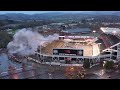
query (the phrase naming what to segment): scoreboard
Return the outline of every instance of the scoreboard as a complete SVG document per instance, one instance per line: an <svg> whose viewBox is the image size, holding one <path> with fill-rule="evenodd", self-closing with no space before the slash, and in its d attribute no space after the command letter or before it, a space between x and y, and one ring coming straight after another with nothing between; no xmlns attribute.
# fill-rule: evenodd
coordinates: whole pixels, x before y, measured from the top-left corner
<svg viewBox="0 0 120 90"><path fill-rule="evenodd" d="M70 56L83 56L83 49L53 49L53 55L57 55Z"/></svg>

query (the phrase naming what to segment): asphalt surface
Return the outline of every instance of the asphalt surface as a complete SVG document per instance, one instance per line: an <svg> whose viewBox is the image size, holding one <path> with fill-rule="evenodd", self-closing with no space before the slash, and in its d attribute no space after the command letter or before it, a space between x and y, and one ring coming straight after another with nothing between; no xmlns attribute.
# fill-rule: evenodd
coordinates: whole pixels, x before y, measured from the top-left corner
<svg viewBox="0 0 120 90"><path fill-rule="evenodd" d="M22 73L19 73L18 75L19 79L70 79L66 77L66 72L65 74L66 67L55 66L43 65L39 65L34 63L35 65L33 66L37 66L35 68L35 70L30 70L26 72ZM106 73L104 69L103 68L99 66L94 66L96 67L93 67L87 70L86 71L87 75L86 73L85 79L120 79L120 71L115 71L110 73ZM6 71L8 69L8 59L5 54L2 54L1 58L0 56L1 64L2 64L1 67L1 71ZM16 67L17 65L17 68L21 67L21 65L10 62L9 63L10 63ZM11 77L7 76L2 79L8 79Z"/></svg>

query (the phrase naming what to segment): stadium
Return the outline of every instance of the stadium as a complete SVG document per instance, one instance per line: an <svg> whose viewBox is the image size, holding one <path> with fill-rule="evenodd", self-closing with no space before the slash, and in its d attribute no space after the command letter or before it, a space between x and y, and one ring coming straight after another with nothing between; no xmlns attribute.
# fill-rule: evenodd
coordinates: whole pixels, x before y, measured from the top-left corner
<svg viewBox="0 0 120 90"><path fill-rule="evenodd" d="M84 64L82 63L86 60L90 60L88 61L92 63L90 64L95 64L99 63L104 60L108 60L119 61L119 57L120 57L118 50L119 50L120 39L118 34L120 31L113 28L112 29L114 29L114 32L112 31L108 27L107 29L102 27L100 30L101 31L93 31L89 34L82 34L78 35L72 34L66 34L59 36L59 40L56 40L51 43L48 44L44 47L40 46L36 52L35 54L40 62L45 62L51 64L57 62L58 65L61 65L61 63L66 64ZM94 34L90 34L94 32ZM110 33L105 33L108 32ZM115 32L119 32L117 33ZM95 34L96 32L96 36Z"/></svg>
<svg viewBox="0 0 120 90"><path fill-rule="evenodd" d="M116 62L118 62L120 59L120 35L119 37L120 30L117 28L115 28L101 27L99 31L87 31L83 33L78 34L78 32L76 33L63 33L62 31L62 35L59 35L59 39L57 40L52 41L52 42L47 44L44 46L39 46L37 51L36 51L34 56L27 57L27 60L36 62L37 63L43 64L58 65L79 65L77 66L83 65L84 61L87 60L93 65L102 62L100 61L108 60L112 60Z"/></svg>

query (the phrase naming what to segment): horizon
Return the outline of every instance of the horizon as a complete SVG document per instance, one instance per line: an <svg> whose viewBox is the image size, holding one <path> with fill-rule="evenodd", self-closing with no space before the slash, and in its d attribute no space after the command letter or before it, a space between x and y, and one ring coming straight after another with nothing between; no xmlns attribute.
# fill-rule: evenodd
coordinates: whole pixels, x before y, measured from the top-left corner
<svg viewBox="0 0 120 90"><path fill-rule="evenodd" d="M102 12L100 11L0 11L0 15L3 14L9 14L14 13L19 14L17 13L28 14L30 15L37 14L50 13L54 13L58 12L63 13L87 13L98 12ZM112 11L102 11L105 12L114 12Z"/></svg>
<svg viewBox="0 0 120 90"><path fill-rule="evenodd" d="M28 14L33 15L31 14L36 14L49 13L55 13L56 12L67 13L65 12L70 13L75 13L88 12L93 12L91 11L0 11L0 14L6 14L10 13L8 14L12 13L16 13L17 15L17 13Z"/></svg>

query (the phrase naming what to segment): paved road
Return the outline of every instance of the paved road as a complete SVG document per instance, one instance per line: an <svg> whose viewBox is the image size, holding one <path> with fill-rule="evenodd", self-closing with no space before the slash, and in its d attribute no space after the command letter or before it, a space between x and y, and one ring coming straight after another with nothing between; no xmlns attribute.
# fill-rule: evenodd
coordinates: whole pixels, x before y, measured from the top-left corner
<svg viewBox="0 0 120 90"><path fill-rule="evenodd" d="M87 78L90 79L88 78L93 79L107 79L108 78L108 74L106 74L104 69L98 65L96 66L95 66L88 70L86 70L86 72L88 75L92 75L93 76Z"/></svg>
<svg viewBox="0 0 120 90"><path fill-rule="evenodd" d="M109 72L105 72L105 70L101 67L98 66L94 67L89 70L87 70L88 75L89 77L86 78L88 79L120 79L120 71L114 71L107 73ZM89 75L90 75L91 76L89 76Z"/></svg>

